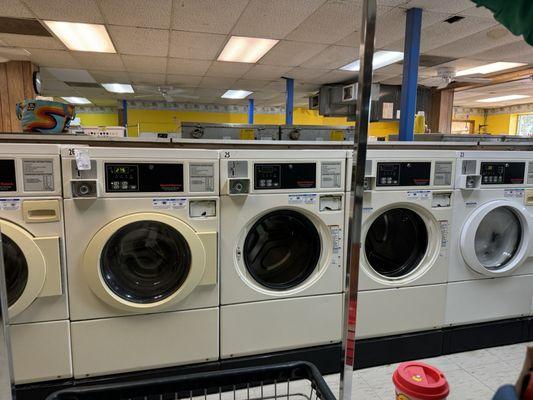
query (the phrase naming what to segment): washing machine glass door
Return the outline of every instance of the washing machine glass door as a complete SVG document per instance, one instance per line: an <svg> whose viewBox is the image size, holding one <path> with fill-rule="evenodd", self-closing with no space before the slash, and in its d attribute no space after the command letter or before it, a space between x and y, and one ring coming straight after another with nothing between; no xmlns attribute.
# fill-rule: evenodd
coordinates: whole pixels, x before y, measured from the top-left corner
<svg viewBox="0 0 533 400"><path fill-rule="evenodd" d="M370 267L379 275L391 279L401 278L411 273L417 268L427 252L428 246L428 232L425 222L417 212L406 208L393 208L383 212L373 220L366 234L365 243L365 251L366 259Z"/></svg>
<svg viewBox="0 0 533 400"><path fill-rule="evenodd" d="M85 273L89 286L100 299L116 308L130 311L157 310L180 301L190 294L200 283L206 271L216 270L216 257L210 253L216 252L216 233L198 233L191 226L177 218L165 214L151 213L138 213L121 217L108 223L93 236L86 249L83 260Z"/></svg>
<svg viewBox="0 0 533 400"><path fill-rule="evenodd" d="M503 268L516 254L519 248L521 242L522 232L521 222L517 216L511 209L504 207L500 207L492 210L485 215L481 221L476 231L474 244L476 255L480 263L488 270L497 270Z"/></svg>
<svg viewBox="0 0 533 400"><path fill-rule="evenodd" d="M185 239L178 231L163 223L156 221L139 221L124 226L116 231L106 243L101 254L101 267L102 277L109 288L118 296L129 301L139 303L151 303L160 301L171 295L180 288L189 273L192 255L190 248Z"/></svg>
<svg viewBox="0 0 533 400"><path fill-rule="evenodd" d="M2 247L6 278L6 283L8 302L8 306L10 307L20 298L23 293L28 281L28 264L24 255L20 247L10 238L2 233Z"/></svg>
<svg viewBox="0 0 533 400"><path fill-rule="evenodd" d="M257 283L269 289L284 290L296 287L312 275L318 266L321 250L321 241L319 233L314 223L306 216L298 211L290 210L275 210L264 215L257 220L248 231L244 242L243 253L244 264L248 272Z"/></svg>

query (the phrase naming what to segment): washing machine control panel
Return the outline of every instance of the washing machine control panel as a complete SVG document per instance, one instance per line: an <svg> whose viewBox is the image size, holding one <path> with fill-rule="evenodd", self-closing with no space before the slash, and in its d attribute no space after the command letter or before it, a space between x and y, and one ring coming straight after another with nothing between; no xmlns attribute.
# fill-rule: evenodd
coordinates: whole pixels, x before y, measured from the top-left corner
<svg viewBox="0 0 533 400"><path fill-rule="evenodd" d="M15 170L15 161L11 159L7 160L0 160L0 192L17 191L16 179Z"/></svg>
<svg viewBox="0 0 533 400"><path fill-rule="evenodd" d="M183 164L149 163L105 163L106 192L183 192L184 189Z"/></svg>
<svg viewBox="0 0 533 400"><path fill-rule="evenodd" d="M413 186L429 186L431 173L431 162L377 162L377 169L376 186L380 187L395 186L404 186L408 187Z"/></svg>
<svg viewBox="0 0 533 400"><path fill-rule="evenodd" d="M254 190L289 189L303 189L316 187L316 163L263 163L254 165Z"/></svg>
<svg viewBox="0 0 533 400"><path fill-rule="evenodd" d="M481 162L480 170L481 180L481 184L485 185L510 184L524 184L525 162Z"/></svg>

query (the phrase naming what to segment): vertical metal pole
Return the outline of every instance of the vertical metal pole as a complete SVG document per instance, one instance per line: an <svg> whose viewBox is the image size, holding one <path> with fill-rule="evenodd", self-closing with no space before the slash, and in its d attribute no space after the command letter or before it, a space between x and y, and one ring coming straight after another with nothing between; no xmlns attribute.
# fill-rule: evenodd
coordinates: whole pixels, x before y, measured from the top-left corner
<svg viewBox="0 0 533 400"><path fill-rule="evenodd" d="M254 122L254 99L248 99L248 124L252 125Z"/></svg>
<svg viewBox="0 0 533 400"><path fill-rule="evenodd" d="M123 126L127 128L128 123L127 112L127 100L123 99L122 102L122 118Z"/></svg>
<svg viewBox="0 0 533 400"><path fill-rule="evenodd" d="M288 125L293 125L293 116L294 94L294 79L290 78L285 78L286 82L286 113L285 124Z"/></svg>
<svg viewBox="0 0 533 400"><path fill-rule="evenodd" d="M9 331L8 304L3 253L2 238L0 231L0 399L5 400L15 399L12 359L11 354L11 347Z"/></svg>
<svg viewBox="0 0 533 400"><path fill-rule="evenodd" d="M417 87L420 47L420 42L422 15L422 9L418 8L412 8L407 11L405 37L404 54L403 75L401 93L400 112L399 141L412 141L414 138L414 120L416 111Z"/></svg>
<svg viewBox="0 0 533 400"><path fill-rule="evenodd" d="M347 287L345 295L342 352L341 379L340 384L340 400L351 400L352 384L355 356L355 338L358 282L361 242L361 231L364 185L365 168L370 112L371 93L376 15L377 11L376 0L364 0L361 29L360 44L360 66L358 84L356 121L356 133L354 143L354 169L352 175L350 199L347 259L346 265L347 269Z"/></svg>

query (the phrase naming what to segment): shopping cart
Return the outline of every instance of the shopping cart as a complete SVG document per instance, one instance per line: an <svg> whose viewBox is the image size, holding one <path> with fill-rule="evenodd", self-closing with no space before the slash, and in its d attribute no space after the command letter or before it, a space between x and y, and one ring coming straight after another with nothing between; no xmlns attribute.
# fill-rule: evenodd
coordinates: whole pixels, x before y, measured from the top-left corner
<svg viewBox="0 0 533 400"><path fill-rule="evenodd" d="M181 400L257 400L261 399L282 400L335 400L335 397L319 371L313 364L306 362L291 362L280 364L243 368L150 379L146 379L134 382L125 382L75 387L58 391L48 396L46 400Z"/></svg>

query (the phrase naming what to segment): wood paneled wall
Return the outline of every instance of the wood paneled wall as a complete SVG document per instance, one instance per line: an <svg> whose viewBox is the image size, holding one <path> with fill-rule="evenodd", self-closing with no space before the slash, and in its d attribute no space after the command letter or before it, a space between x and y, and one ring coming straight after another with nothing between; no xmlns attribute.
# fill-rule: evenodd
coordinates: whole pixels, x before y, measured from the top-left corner
<svg viewBox="0 0 533 400"><path fill-rule="evenodd" d="M35 67L30 61L11 61L4 63L0 63L0 132L21 132L20 122L16 115L16 104L25 100L35 98L36 95L34 91L32 77Z"/></svg>

